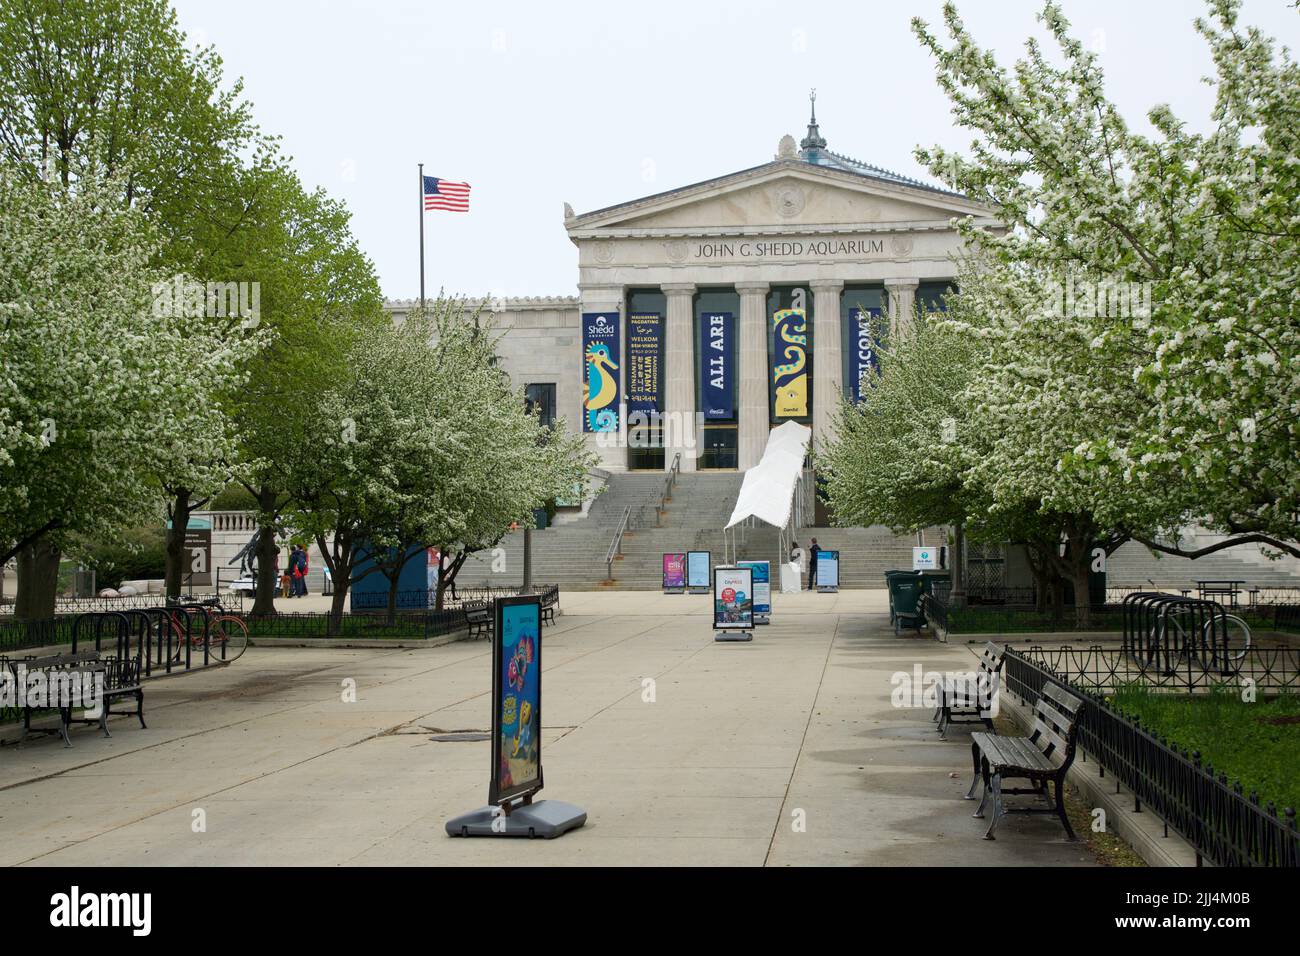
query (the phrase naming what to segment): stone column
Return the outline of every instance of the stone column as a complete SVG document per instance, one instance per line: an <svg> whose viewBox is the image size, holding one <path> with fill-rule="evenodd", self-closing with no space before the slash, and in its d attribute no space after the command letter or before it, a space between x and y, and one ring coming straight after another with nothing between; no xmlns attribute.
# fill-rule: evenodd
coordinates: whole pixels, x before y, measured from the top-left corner
<svg viewBox="0 0 1300 956"><path fill-rule="evenodd" d="M668 283L661 286L667 301L665 362L667 367L664 411L665 469L670 468L676 454L681 452L681 470L695 471L699 449L695 426L695 394L694 369L695 355L693 329L693 297L697 287L692 283Z"/></svg>
<svg viewBox="0 0 1300 956"><path fill-rule="evenodd" d="M814 294L813 347L814 380L813 385L813 449L819 449L822 443L829 435L841 395L842 366L840 294L844 284L843 280L818 279L810 284Z"/></svg>
<svg viewBox="0 0 1300 956"><path fill-rule="evenodd" d="M766 297L770 287L767 282L748 282L735 285L740 297L739 331L738 440L738 464L741 472L758 464L765 447L770 427L769 394L768 318L766 307Z"/></svg>
<svg viewBox="0 0 1300 956"><path fill-rule="evenodd" d="M888 301L890 324L890 337L910 332L915 320L915 293L920 282L913 278L886 279L885 286L888 296Z"/></svg>

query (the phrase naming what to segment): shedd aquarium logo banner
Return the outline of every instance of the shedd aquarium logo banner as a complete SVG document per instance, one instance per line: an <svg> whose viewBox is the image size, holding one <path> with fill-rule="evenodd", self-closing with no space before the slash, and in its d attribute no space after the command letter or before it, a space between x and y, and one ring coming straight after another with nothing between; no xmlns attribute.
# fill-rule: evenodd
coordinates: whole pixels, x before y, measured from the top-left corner
<svg viewBox="0 0 1300 956"><path fill-rule="evenodd" d="M617 432L619 425L618 401L619 397L619 355L620 349L619 316L617 312L584 313L582 319L584 364L583 368L584 400L583 431L588 433Z"/></svg>

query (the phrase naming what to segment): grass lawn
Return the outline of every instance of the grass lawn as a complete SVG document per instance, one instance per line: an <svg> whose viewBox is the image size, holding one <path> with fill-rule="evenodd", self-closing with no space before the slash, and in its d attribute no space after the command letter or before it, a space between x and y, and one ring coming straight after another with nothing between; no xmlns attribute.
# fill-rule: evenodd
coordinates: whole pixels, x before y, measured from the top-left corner
<svg viewBox="0 0 1300 956"><path fill-rule="evenodd" d="M1145 728L1156 731L1190 752L1199 750L1203 764L1212 764L1216 773L1226 773L1231 784L1240 779L1245 793L1258 792L1262 806L1273 800L1280 815L1285 807L1300 809L1300 697L1293 695L1260 699L1254 703L1244 703L1235 689L1222 688L1209 695L1188 696L1153 693L1143 687L1125 688L1113 696L1113 703L1121 712L1137 715Z"/></svg>

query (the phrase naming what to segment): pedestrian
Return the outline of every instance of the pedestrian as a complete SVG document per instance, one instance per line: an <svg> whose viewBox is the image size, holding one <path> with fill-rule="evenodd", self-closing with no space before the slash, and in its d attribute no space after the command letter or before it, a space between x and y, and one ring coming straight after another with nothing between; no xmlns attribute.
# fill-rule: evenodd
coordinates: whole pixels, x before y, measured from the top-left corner
<svg viewBox="0 0 1300 956"><path fill-rule="evenodd" d="M816 586L818 556L821 550L815 537L813 537L808 551L810 559L809 568L809 579L808 590L815 590Z"/></svg>
<svg viewBox="0 0 1300 956"><path fill-rule="evenodd" d="M304 545L299 548L301 573L299 589L299 595L305 598L308 594L307 579L309 568L309 562L307 549Z"/></svg>

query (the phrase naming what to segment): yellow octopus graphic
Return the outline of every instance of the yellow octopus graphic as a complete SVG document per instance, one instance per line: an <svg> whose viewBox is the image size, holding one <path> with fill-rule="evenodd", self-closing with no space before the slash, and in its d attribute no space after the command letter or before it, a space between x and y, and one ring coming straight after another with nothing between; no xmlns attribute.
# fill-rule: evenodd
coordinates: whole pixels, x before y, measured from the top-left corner
<svg viewBox="0 0 1300 956"><path fill-rule="evenodd" d="M588 387L588 395L584 403L586 412L588 431L613 431L617 426L617 415L612 406L616 400L618 387L617 377L610 373L619 367L613 362L608 344L599 343L591 345L586 354Z"/></svg>
<svg viewBox="0 0 1300 956"><path fill-rule="evenodd" d="M787 361L774 365L773 378L775 391L774 406L776 416L783 418L805 417L807 413L807 389L806 357L807 334L806 315L804 310L778 310L773 318L777 341L776 347Z"/></svg>

